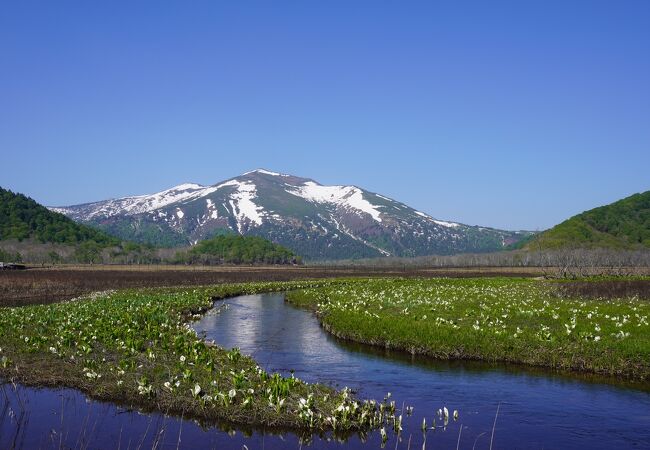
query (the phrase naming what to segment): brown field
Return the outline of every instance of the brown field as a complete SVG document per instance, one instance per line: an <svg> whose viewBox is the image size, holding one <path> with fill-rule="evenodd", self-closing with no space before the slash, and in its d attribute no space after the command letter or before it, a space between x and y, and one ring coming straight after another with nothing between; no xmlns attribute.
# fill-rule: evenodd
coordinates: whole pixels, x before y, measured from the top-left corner
<svg viewBox="0 0 650 450"><path fill-rule="evenodd" d="M0 271L0 306L17 306L58 302L96 291L126 288L203 285L258 281L287 281L291 280L342 277L492 277L496 276L541 277L544 273L543 269L530 267L432 268L371 268L355 267L351 268L308 266L260 266L256 267L228 266L190 266L130 265L126 266L104 265L72 265L51 267L34 267L20 271ZM572 282L559 284L564 294L591 297L610 297L620 295L637 295L642 298L650 298L650 280L627 280L623 279L603 282Z"/></svg>
<svg viewBox="0 0 650 450"><path fill-rule="evenodd" d="M592 282L594 281L574 281L562 283L558 283L561 294L570 297L599 298L630 297L635 296L645 300L650 300L650 280L620 279L622 280L611 280Z"/></svg>
<svg viewBox="0 0 650 450"><path fill-rule="evenodd" d="M287 281L291 280L342 277L382 277L389 276L412 277L441 277L520 276L534 277L542 275L539 270L530 268L430 269L408 269L339 268L296 266L225 267L167 266L143 266L80 265L76 266L60 266L48 268L35 267L20 271L0 271L0 306L15 306L56 302L72 298L95 291L126 288L176 286L185 286L258 281Z"/></svg>

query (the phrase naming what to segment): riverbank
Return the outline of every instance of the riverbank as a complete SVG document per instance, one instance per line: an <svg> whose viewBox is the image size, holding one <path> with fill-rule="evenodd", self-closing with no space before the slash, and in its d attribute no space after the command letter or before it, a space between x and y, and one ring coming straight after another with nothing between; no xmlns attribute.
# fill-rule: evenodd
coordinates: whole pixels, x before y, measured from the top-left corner
<svg viewBox="0 0 650 450"><path fill-rule="evenodd" d="M634 296L619 298L581 298L568 293L560 286L545 281L507 278L477 279L432 279L424 280L376 279L361 283L321 287L289 292L286 299L294 304L315 310L323 327L338 338L424 355L443 360L479 360L491 362L506 362L564 370L594 373L644 382L650 380L650 302Z"/></svg>
<svg viewBox="0 0 650 450"><path fill-rule="evenodd" d="M356 401L347 390L340 391L318 384L307 384L296 378L268 372L260 368L252 358L242 355L238 349L227 350L201 340L187 323L210 309L215 299L238 295L322 286L339 282L311 282L234 284L192 289L152 289L106 292L69 302L16 308L0 308L0 377L31 386L62 386L76 388L93 398L189 418L291 429L326 430L340 431L369 429L377 426L384 420L376 403Z"/></svg>

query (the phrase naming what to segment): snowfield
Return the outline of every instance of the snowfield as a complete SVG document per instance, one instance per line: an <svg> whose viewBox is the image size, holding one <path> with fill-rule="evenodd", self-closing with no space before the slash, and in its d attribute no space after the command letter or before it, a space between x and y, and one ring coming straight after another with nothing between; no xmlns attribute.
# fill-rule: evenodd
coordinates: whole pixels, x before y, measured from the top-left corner
<svg viewBox="0 0 650 450"><path fill-rule="evenodd" d="M381 223L380 211L377 210L378 206L372 204L363 198L363 192L358 188L354 186L323 186L311 181L307 181L301 186L286 191L290 193L316 203L330 203L343 208L351 208L364 213L371 215L374 220Z"/></svg>

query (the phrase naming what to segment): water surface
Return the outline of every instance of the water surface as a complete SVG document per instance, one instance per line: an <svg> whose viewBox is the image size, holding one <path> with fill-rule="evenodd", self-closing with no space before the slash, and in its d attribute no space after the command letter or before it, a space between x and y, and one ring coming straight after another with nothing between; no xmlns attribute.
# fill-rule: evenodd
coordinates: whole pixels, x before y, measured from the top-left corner
<svg viewBox="0 0 650 450"><path fill-rule="evenodd" d="M193 325L199 333L225 347L240 347L244 353L250 354L267 370L288 373L293 369L296 376L310 382L322 382L340 388L348 385L359 397L381 399L389 391L398 403L415 407L413 416L405 420L402 440L398 443L392 436L386 447L392 448L421 448L426 437L426 448L456 448L460 436L460 448L489 449L497 407L499 412L494 430L493 448L574 449L650 448L650 394L643 390L510 366L498 366L466 362L437 362L359 345L344 343L328 335L310 312L286 304L281 293L237 297L216 303L217 307ZM205 427L191 421L128 410L115 405L91 401L75 390L34 389L4 385L0 390L0 448L170 448L225 448L242 449L329 448L379 448L379 433L371 433L365 440L355 434L342 443L327 437L313 437L309 443L292 434L277 435L265 429L245 430L227 425ZM443 406L460 412L459 420L442 427L423 435L419 428L424 416L430 425L436 411Z"/></svg>
<svg viewBox="0 0 650 450"><path fill-rule="evenodd" d="M340 387L349 386L362 398L382 399L389 391L398 403L414 406L414 415L407 420L403 436L406 442L411 435L412 448L421 448L423 438L420 428L423 418L430 422L436 410L444 406L450 410L459 409L460 416L456 424L452 421L446 428L427 433L427 447L455 448L461 433L461 448L471 448L477 438L476 448L488 448L497 408L500 404L494 435L494 448L583 448L601 449L640 447L650 449L650 394L646 391L521 368L465 362L438 362L393 352L389 353L362 345L347 344L327 334L319 325L314 315L285 303L283 294L265 294L239 297L224 302L218 314L210 314L194 325L196 330L225 347L240 347L244 353L251 354L266 370L295 371L295 376L310 382L320 382ZM352 447L364 447L357 440L351 439Z"/></svg>

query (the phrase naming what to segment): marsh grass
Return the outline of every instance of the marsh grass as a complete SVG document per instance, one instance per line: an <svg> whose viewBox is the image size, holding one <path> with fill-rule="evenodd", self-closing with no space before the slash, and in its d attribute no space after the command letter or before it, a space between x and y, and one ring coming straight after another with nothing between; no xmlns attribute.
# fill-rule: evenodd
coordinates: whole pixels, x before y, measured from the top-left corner
<svg viewBox="0 0 650 450"><path fill-rule="evenodd" d="M215 430L233 438L239 434L242 438L251 438L256 434L268 437L278 437L284 441L290 433L297 438L297 448L310 445L316 440L347 442L350 437L357 436L362 440L367 439L368 433L364 430L340 430L336 433L310 430L298 430L294 428L264 427L201 419L188 420L184 415L176 417L165 412L144 415L142 410L135 410L88 399L77 391L64 389L55 391L60 399L60 407L50 404L49 415L53 418L45 424L37 423L44 407L40 401L40 388L33 388L14 383L0 383L0 449L45 448L64 450L75 449L106 448L109 444L111 448L158 449L196 448L196 426L205 432ZM231 443L225 438L220 444L210 443L209 448L220 448ZM208 438L200 443L207 449ZM188 424L193 427L188 438ZM117 416L122 418L115 423ZM107 441L108 435L113 440Z"/></svg>
<svg viewBox="0 0 650 450"><path fill-rule="evenodd" d="M376 279L363 282L318 287L289 292L286 299L296 305L314 309L325 329L340 338L442 359L463 359L519 363L556 369L589 372L641 381L650 379L650 303L635 296L622 298L582 298L565 294L553 284L545 281L508 278L476 279Z"/></svg>
<svg viewBox="0 0 650 450"><path fill-rule="evenodd" d="M318 384L308 384L296 378L266 372L251 358L234 349L227 350L202 341L187 323L212 307L214 299L243 294L313 287L339 282L250 283L191 289L151 289L118 291L64 303L16 308L0 308L0 377L35 386L65 386L79 389L94 398L197 419L293 429L346 431L369 429L378 426L383 420L374 401L359 402L346 390L340 391Z"/></svg>

